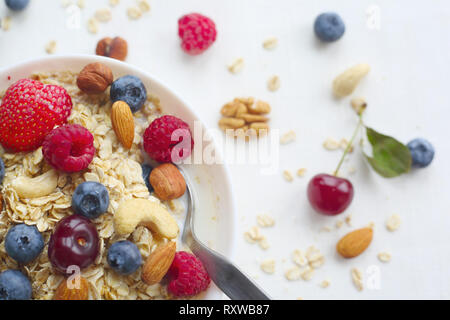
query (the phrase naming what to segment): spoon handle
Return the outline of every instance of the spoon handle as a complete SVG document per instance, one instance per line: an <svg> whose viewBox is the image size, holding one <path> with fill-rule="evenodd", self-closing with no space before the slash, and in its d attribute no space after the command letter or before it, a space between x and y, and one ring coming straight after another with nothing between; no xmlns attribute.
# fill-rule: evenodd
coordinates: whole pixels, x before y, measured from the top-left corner
<svg viewBox="0 0 450 320"><path fill-rule="evenodd" d="M220 254L208 248L198 241L193 241L190 247L194 254L201 260L212 280L231 300L271 300L252 280Z"/></svg>

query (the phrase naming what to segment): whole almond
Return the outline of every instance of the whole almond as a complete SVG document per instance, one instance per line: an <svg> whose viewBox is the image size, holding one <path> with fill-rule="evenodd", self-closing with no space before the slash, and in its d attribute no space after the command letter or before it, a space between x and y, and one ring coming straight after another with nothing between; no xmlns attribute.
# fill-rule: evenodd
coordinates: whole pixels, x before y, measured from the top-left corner
<svg viewBox="0 0 450 320"><path fill-rule="evenodd" d="M175 256L176 250L176 242L169 242L156 248L150 255L143 266L142 271L142 279L146 284L151 285L159 283L162 279L167 273L172 263Z"/></svg>
<svg viewBox="0 0 450 320"><path fill-rule="evenodd" d="M88 300L89 292L89 285L87 280L83 277L79 277L79 285L77 288L76 284L70 284L74 286L69 288L69 280L65 279L62 281L54 293L53 300Z"/></svg>
<svg viewBox="0 0 450 320"><path fill-rule="evenodd" d="M149 181L153 188L156 196L161 200L172 200L181 197L185 193L186 189L186 184L185 180L183 176L175 165L168 163L164 163L153 169L149 177Z"/></svg>
<svg viewBox="0 0 450 320"><path fill-rule="evenodd" d="M85 66L80 73L77 78L77 85L80 90L88 94L98 94L104 92L109 85L113 82L113 74L110 68L101 63L92 63Z"/></svg>
<svg viewBox="0 0 450 320"><path fill-rule="evenodd" d="M104 56L112 58L123 61L126 57L128 52L128 47L127 43L124 39L119 37L111 38L107 37L100 40L97 45L96 50L96 55Z"/></svg>
<svg viewBox="0 0 450 320"><path fill-rule="evenodd" d="M134 120L133 115L130 108L127 103L122 101L118 101L113 104L111 114L111 120L113 129L115 132L118 139L121 143L126 149L130 149L132 145L134 138Z"/></svg>
<svg viewBox="0 0 450 320"><path fill-rule="evenodd" d="M352 258L357 256L364 252L371 242L373 237L373 232L372 228L363 228L351 232L344 236L337 244L337 251L342 257L347 258Z"/></svg>

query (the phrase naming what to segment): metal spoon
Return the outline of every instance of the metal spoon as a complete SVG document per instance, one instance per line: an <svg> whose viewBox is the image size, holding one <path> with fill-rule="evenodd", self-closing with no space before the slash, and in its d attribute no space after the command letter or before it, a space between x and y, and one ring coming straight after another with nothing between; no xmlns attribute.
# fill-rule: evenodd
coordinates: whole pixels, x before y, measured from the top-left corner
<svg viewBox="0 0 450 320"><path fill-rule="evenodd" d="M186 174L180 166L179 168L186 180L187 191L186 189L187 196L188 208L182 236L182 240L202 262L213 282L232 300L270 300L270 298L251 280L241 271L223 256L204 245L196 236L194 231L195 201L192 192L192 187Z"/></svg>

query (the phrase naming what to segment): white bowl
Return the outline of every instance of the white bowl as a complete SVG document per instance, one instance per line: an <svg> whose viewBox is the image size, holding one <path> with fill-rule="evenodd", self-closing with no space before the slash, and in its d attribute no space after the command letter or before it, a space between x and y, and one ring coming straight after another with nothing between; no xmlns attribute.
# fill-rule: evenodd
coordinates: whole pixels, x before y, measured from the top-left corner
<svg viewBox="0 0 450 320"><path fill-rule="evenodd" d="M189 165L185 166L188 175L194 187L197 208L195 224L196 232L204 243L231 259L235 244L235 203L231 188L230 178L225 165ZM130 74L139 77L144 83L148 92L154 94L160 98L162 107L164 113L175 115L181 118L192 126L193 122L199 120L193 109L166 86L152 76L131 65L115 60L98 56L84 55L70 55L66 56L53 56L29 61L7 68L0 70L0 91L6 90L12 84L18 80L29 76L33 73L69 70L79 72L86 64L94 62L101 62L110 67L115 77ZM224 296L213 284L202 298L209 299L220 299ZM220 151L215 149L215 158L220 159Z"/></svg>

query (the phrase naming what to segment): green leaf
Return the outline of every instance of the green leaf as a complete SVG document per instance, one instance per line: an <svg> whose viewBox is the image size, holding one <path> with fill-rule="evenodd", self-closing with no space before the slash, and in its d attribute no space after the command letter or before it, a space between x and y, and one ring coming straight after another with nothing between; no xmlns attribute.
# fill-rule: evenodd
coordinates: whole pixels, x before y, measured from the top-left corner
<svg viewBox="0 0 450 320"><path fill-rule="evenodd" d="M365 154L365 156L369 163L376 172L382 176L388 178L395 177L410 171L412 160L409 148L392 137L381 134L368 127L366 129L368 139L372 147L372 158Z"/></svg>

